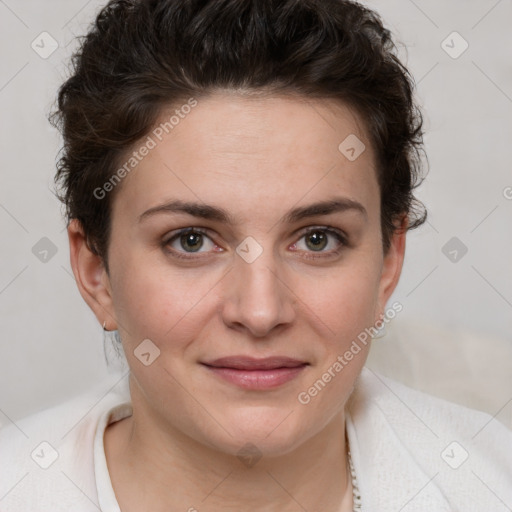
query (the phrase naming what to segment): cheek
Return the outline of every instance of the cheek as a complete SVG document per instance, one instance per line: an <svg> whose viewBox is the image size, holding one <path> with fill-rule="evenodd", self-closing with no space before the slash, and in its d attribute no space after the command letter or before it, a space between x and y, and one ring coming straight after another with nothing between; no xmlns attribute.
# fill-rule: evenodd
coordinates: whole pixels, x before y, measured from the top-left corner
<svg viewBox="0 0 512 512"><path fill-rule="evenodd" d="M297 397L297 401L304 413L320 419L326 423L338 412L350 395L356 379L365 363L370 347L371 338L368 329L372 324L377 303L378 279L378 266L373 264L351 266L328 279L324 279L316 288L309 286L310 298L308 304L315 313L316 317L329 328L322 337L323 341L317 345L318 365L308 381Z"/></svg>
<svg viewBox="0 0 512 512"><path fill-rule="evenodd" d="M316 324L324 327L321 336L331 340L339 349L341 344L349 342L368 326L372 325L377 305L379 279L378 266L371 262L364 264L360 258L358 264L347 264L336 270L331 269L323 276L297 277L295 291L304 307L304 313L310 317L312 322L317 318Z"/></svg>
<svg viewBox="0 0 512 512"><path fill-rule="evenodd" d="M169 266L155 265L147 260L132 258L124 258L122 264L117 266L117 272L112 284L114 305L120 329L125 332L123 339L130 345L136 344L146 338L154 340L157 345L165 344L171 349L180 347L180 340L186 340L196 333L201 323L205 321L211 308L209 301L209 293L221 276L212 273L205 275L204 270L201 275L193 269L173 269ZM173 340L172 345L166 342Z"/></svg>

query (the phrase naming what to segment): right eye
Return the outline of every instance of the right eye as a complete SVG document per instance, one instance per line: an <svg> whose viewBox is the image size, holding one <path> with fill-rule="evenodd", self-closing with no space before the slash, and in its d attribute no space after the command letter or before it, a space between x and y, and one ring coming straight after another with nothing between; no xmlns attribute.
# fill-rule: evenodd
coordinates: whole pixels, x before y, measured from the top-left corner
<svg viewBox="0 0 512 512"><path fill-rule="evenodd" d="M196 256L188 256L185 254L192 254L196 253L209 252L208 250L204 251L200 250L204 248L205 240L209 240L210 248L219 247L211 240L206 231L200 228L191 227L180 230L172 235L164 241L164 246L173 257L182 258L196 259Z"/></svg>

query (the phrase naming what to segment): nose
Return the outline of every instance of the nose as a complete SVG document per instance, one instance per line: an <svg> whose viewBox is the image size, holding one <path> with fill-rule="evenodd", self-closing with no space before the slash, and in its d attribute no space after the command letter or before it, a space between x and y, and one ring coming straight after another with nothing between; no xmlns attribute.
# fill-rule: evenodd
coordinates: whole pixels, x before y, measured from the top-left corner
<svg viewBox="0 0 512 512"><path fill-rule="evenodd" d="M273 261L273 257L265 251L253 262L249 263L237 255L235 256L234 267L227 277L227 287L222 310L223 322L231 328L248 332L253 336L259 338L267 336L273 331L292 323L296 314L293 305L297 301L292 288L285 278L283 270Z"/></svg>

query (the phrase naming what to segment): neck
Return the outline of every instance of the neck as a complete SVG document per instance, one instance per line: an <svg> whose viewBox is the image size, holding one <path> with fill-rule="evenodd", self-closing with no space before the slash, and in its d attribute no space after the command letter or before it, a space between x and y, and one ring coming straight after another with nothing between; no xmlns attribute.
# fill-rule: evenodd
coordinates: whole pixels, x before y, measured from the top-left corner
<svg viewBox="0 0 512 512"><path fill-rule="evenodd" d="M347 464L344 412L340 412L319 432L295 449L284 455L274 457L264 456L253 465L243 463L238 457L218 451L189 437L183 432L154 420L148 412L134 407L132 416L111 425L105 432L105 451L115 493L122 511L151 510L155 512L174 510L193 511L244 510L250 504L251 511L280 512L302 510L322 510L328 512L350 511L352 504L352 489Z"/></svg>

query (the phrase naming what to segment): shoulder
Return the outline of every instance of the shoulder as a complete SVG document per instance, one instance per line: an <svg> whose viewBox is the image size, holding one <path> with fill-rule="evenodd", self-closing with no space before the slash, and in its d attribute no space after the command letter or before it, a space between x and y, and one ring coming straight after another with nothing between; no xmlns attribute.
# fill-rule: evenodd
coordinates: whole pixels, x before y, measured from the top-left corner
<svg viewBox="0 0 512 512"><path fill-rule="evenodd" d="M0 428L0 496L3 512L18 511L64 510L71 509L78 511L98 510L94 504L97 500L94 476L94 440L99 423L117 405L129 399L127 379L116 382L105 382L60 404L35 413ZM55 496L59 497L60 508L56 507Z"/></svg>
<svg viewBox="0 0 512 512"><path fill-rule="evenodd" d="M470 408L410 387L398 381L385 376L364 366L359 378L356 383L355 392L360 400L369 401L376 403L385 403L389 407L403 411L404 407L414 413L415 407L419 410L425 420L438 421L446 427L452 424L458 429L472 429L482 421L487 421L492 418L489 414L475 409ZM503 426L505 431L512 432L511 430L497 420L492 420ZM444 413L442 417L438 416L440 412Z"/></svg>
<svg viewBox="0 0 512 512"><path fill-rule="evenodd" d="M357 381L348 405L361 444L365 442L393 458L400 451L404 467L417 468L426 476L426 482L430 478L446 496L450 497L451 503L465 507L471 499L478 500L487 495L491 499L490 488L502 501L512 503L512 431L491 415L431 395L409 387L365 367ZM385 443L394 448L387 452L380 446Z"/></svg>
<svg viewBox="0 0 512 512"><path fill-rule="evenodd" d="M501 454L506 448L504 461L512 468L512 431L497 419L487 413L466 407L412 388L404 384L365 367L357 382L354 393L354 401L360 407L379 408L380 413L384 415L389 423L399 432L413 438L429 434L436 438L436 434L451 434L463 437L467 437L476 442L480 439L484 440L487 453L494 445ZM412 435L409 428L414 424L416 433ZM502 458L498 457L497 462Z"/></svg>

